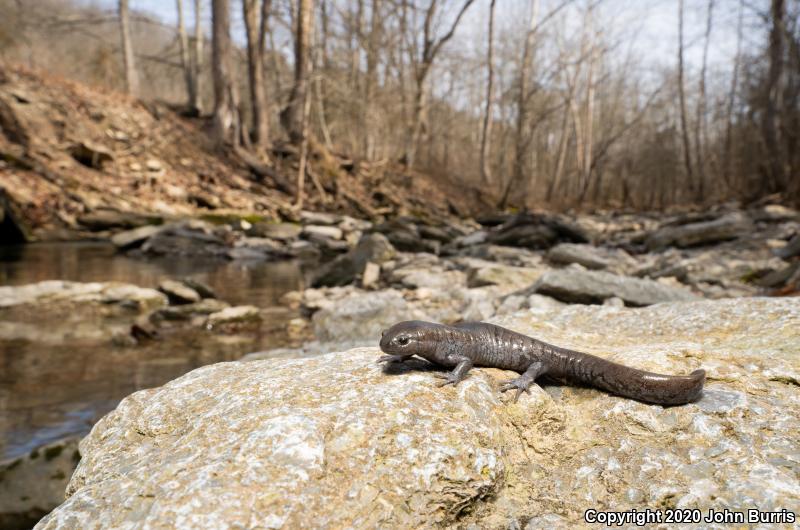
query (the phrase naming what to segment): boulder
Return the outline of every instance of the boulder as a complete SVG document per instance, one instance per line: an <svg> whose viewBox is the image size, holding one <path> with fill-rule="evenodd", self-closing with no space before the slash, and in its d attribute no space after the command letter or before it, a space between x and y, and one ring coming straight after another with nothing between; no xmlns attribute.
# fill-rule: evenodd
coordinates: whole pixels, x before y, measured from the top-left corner
<svg viewBox="0 0 800 530"><path fill-rule="evenodd" d="M601 303L609 298L618 297L630 306L645 306L663 302L692 300L699 298L685 287L647 279L634 278L617 275L602 271L588 271L575 265L564 269L550 271L544 274L532 288L532 292L546 295L565 302L590 304Z"/></svg>
<svg viewBox="0 0 800 530"><path fill-rule="evenodd" d="M80 445L82 460L70 481L65 502L41 521L36 529L136 527L195 528L377 528L584 528L586 510L618 511L623 507L713 509L743 510L756 507L763 512L800 511L800 482L794 457L799 447L797 383L800 379L800 303L795 299L748 299L662 304L642 309L573 305L545 315L522 311L496 321L519 332L647 370L680 375L702 367L710 373L702 398L691 404L664 408L576 386L535 386L515 403L497 387L515 373L476 367L458 387L441 387L424 362L382 367L374 363L380 354L375 346L304 359L222 363L199 368L162 387L134 393L98 423Z"/></svg>
<svg viewBox="0 0 800 530"><path fill-rule="evenodd" d="M361 344L370 343L380 336L381 331L400 321L427 318L422 312L410 306L399 291L391 289L385 291L373 292L355 291L342 298L326 304L323 308L314 313L312 318L315 335L320 341L341 344Z"/></svg>
<svg viewBox="0 0 800 530"><path fill-rule="evenodd" d="M310 283L315 287L326 286L338 286L352 283L357 277L363 273L367 263L381 264L393 258L396 253L395 249L383 234L376 233L363 236L353 250L336 258L322 267Z"/></svg>
<svg viewBox="0 0 800 530"><path fill-rule="evenodd" d="M632 257L623 250L617 249L609 249L586 244L561 243L551 248L546 255L547 259L554 264L565 265L576 263L593 270L611 269L620 270L627 269L635 266L636 262Z"/></svg>
<svg viewBox="0 0 800 530"><path fill-rule="evenodd" d="M749 219L740 213L733 213L712 220L690 223L677 226L665 226L651 233L646 237L645 244L650 251L662 250L671 246L682 248L698 246L734 239L748 233L752 228L752 224Z"/></svg>

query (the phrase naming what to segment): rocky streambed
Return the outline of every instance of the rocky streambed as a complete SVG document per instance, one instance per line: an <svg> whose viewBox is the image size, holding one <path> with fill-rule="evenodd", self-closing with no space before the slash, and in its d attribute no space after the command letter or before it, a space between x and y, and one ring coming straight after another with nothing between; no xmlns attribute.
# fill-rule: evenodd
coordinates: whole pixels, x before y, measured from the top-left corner
<svg viewBox="0 0 800 530"><path fill-rule="evenodd" d="M800 215L777 204L743 210L732 207L672 216L594 214L576 217L526 213L466 221L402 218L376 223L340 215L304 212L291 222L275 223L234 217L115 228L107 222L96 225L124 254L142 262L214 259L244 268L291 258L308 264L305 287L282 295L281 309L227 305L224 294L203 292L204 285L165 276L156 291L112 284L43 284L7 288L0 296L6 345L39 339L35 317L44 306L76 333L50 332L60 360L75 354L85 336L105 327L110 354L146 358L157 377L130 389L154 387L199 365L243 357L244 361L199 368L161 388L135 392L98 424L80 445L81 463L68 488L69 500L41 523L42 527L146 525L205 527L317 525L322 527L452 525L503 528L513 525L573 527L588 507L783 507L798 511L798 434L781 434L767 425L788 427L798 405L798 297L800 278ZM676 408L652 407L586 389L547 387L513 405L497 396L497 381L512 374L480 369L457 389L435 389L428 368L388 375L373 364L380 330L407 318L439 321L488 320L548 341L654 371L686 373L701 366L709 373L708 391L698 403ZM30 453L5 464L0 497L10 499L15 479L8 469L35 469ZM16 506L46 512L55 505L51 495L48 506L17 502ZM25 292L49 292L40 305ZM151 305L127 296L146 292Z"/></svg>

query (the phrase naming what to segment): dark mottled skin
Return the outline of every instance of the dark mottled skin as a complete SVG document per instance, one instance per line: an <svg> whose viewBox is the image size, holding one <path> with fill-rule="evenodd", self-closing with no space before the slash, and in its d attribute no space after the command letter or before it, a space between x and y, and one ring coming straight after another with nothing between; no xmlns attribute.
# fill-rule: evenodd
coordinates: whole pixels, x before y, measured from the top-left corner
<svg viewBox="0 0 800 530"><path fill-rule="evenodd" d="M474 365L518 371L522 376L502 384L501 391L517 389L515 400L534 383L537 378L544 375L565 382L585 385L644 402L662 405L680 405L696 400L701 394L705 379L705 370L697 370L686 376L662 375L629 367L592 355L558 347L493 324L478 322L469 322L451 326L421 321L407 321L396 324L384 332L380 341L380 349L388 355L382 356L378 362L402 362L416 355L436 364L454 369L447 374L439 376L446 380L441 385L460 383Z"/></svg>

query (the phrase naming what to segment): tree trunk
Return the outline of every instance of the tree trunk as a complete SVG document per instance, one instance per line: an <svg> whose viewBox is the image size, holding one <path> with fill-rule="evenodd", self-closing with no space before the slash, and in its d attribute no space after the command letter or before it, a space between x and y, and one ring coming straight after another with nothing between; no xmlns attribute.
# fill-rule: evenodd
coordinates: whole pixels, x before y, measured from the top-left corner
<svg viewBox="0 0 800 530"><path fill-rule="evenodd" d="M191 108L194 109L197 115L202 115L202 97L201 90L203 85L201 79L202 71L202 67L204 63L203 48L205 38L202 29L202 0L195 0L194 6L195 8L195 14L194 21L195 25L194 48L193 77L195 88L193 96L189 103Z"/></svg>
<svg viewBox="0 0 800 530"><path fill-rule="evenodd" d="M767 158L766 163L769 185L768 192L785 191L786 182L783 150L781 145L780 122L783 110L782 84L784 47L784 19L786 10L784 0L771 0L771 14L772 22L770 30L768 54L769 58L769 68L766 81L762 125L762 131Z"/></svg>
<svg viewBox="0 0 800 530"><path fill-rule="evenodd" d="M238 93L234 84L232 62L232 45L229 31L230 21L229 0L212 0L212 60L214 88L214 109L213 122L215 139L219 145L230 145L238 148L241 129Z"/></svg>
<svg viewBox="0 0 800 530"><path fill-rule="evenodd" d="M297 9L295 43L295 64L294 83L289 98L289 103L282 113L282 123L288 134L291 142L299 146L304 136L304 126L303 119L307 98L311 65L310 56L310 41L313 28L313 0L299 0Z"/></svg>
<svg viewBox="0 0 800 530"><path fill-rule="evenodd" d="M121 40L123 55L124 70L126 83L126 89L128 93L134 96L139 96L139 81L132 44L129 16L128 0L119 0L118 6Z"/></svg>
<svg viewBox="0 0 800 530"><path fill-rule="evenodd" d="M493 42L494 30L494 22L495 6L496 0L491 0L488 25L487 69L486 101L484 118L481 139L480 162L482 183L486 185L490 184L491 179L490 156L490 150L492 118L494 93L494 52Z"/></svg>
<svg viewBox="0 0 800 530"><path fill-rule="evenodd" d="M423 48L421 58L415 60L415 71L416 91L414 99L414 105L413 120L411 126L410 140L407 144L404 159L407 167L413 167L415 162L417 148L421 137L427 101L426 93L426 80L435 59L444 44L452 38L459 23L468 8L473 4L475 0L465 0L447 33L438 39L434 35L434 21L438 0L431 0L429 7L426 11L423 32Z"/></svg>
<svg viewBox="0 0 800 530"><path fill-rule="evenodd" d="M539 0L533 0L527 33L520 62L519 83L516 106L517 114L515 132L515 154L512 174L498 206L501 210L507 205L508 199L514 184L523 180L525 154L527 143L525 136L525 130L528 120L528 101L529 83L535 51L535 39Z"/></svg>
<svg viewBox="0 0 800 530"><path fill-rule="evenodd" d="M694 193L695 187L688 125L684 78L684 60L683 56L684 46L684 0L679 0L679 19L678 17L679 31L678 60L678 86L683 147L684 161L689 189Z"/></svg>
<svg viewBox="0 0 800 530"><path fill-rule="evenodd" d="M177 13L178 17L178 31L181 61L187 93L187 102L190 108L192 103L197 101L194 62L190 56L189 42L185 26L183 6L183 0L176 0ZM191 108L193 112L197 109Z"/></svg>
<svg viewBox="0 0 800 530"><path fill-rule="evenodd" d="M707 101L706 78L709 44L710 46L710 36L712 28L714 0L709 0L707 8L707 18L699 84L699 100L697 108L696 124L695 129L695 147L698 175L696 200L702 204L705 200L705 182L707 178L707 174L706 159L704 151L704 147L706 138L707 122Z"/></svg>
<svg viewBox="0 0 800 530"><path fill-rule="evenodd" d="M741 46L743 34L743 21L744 1L740 0L737 27L737 42L730 88L727 105L726 114L726 125L723 157L723 178L730 194L732 184L731 171L732 167L732 143L733 115L736 99L736 92L739 80L739 71L741 59Z"/></svg>
<svg viewBox="0 0 800 530"><path fill-rule="evenodd" d="M247 37L247 56L249 89L252 113L252 129L251 134L253 146L260 151L269 145L269 126L268 107L264 77L264 42L268 20L266 18L269 13L271 0L261 0L261 10L258 9L259 0L243 0L243 13Z"/></svg>
<svg viewBox="0 0 800 530"><path fill-rule="evenodd" d="M365 84L364 113L362 127L363 134L362 145L364 156L369 160L373 159L375 154L374 123L374 100L377 87L377 72L380 36L382 29L381 18L382 0L373 0L370 27L370 31L367 50L367 68Z"/></svg>

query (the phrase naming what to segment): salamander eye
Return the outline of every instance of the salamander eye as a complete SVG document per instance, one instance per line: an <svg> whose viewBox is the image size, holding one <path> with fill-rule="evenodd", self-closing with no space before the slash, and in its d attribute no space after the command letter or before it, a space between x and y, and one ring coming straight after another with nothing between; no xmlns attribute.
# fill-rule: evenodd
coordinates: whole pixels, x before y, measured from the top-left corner
<svg viewBox="0 0 800 530"><path fill-rule="evenodd" d="M410 341L409 337L405 336L401 336L396 339L396 340L399 345L402 346L408 345Z"/></svg>

